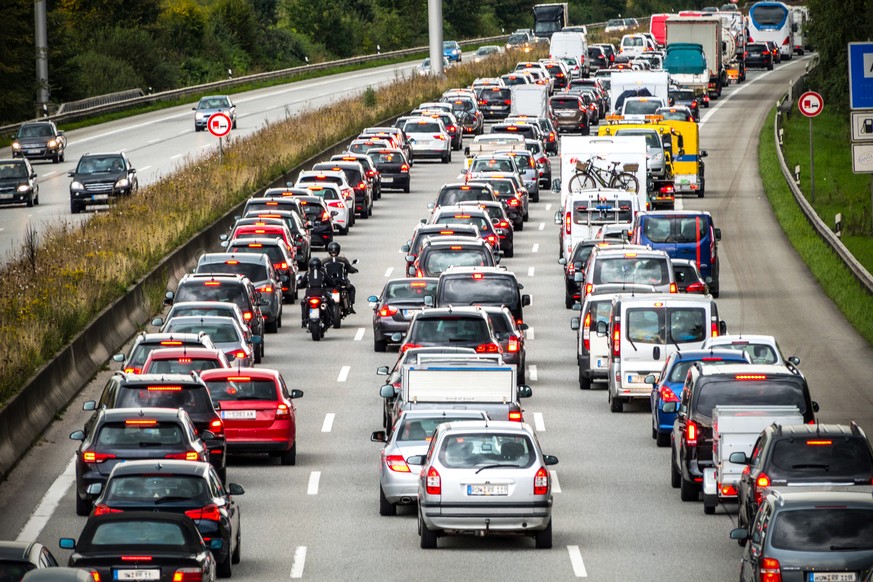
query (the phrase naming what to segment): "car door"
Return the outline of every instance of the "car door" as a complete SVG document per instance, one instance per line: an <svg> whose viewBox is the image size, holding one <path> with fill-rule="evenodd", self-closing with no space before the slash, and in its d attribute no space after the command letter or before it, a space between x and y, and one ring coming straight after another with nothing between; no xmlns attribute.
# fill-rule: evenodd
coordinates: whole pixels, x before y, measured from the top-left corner
<svg viewBox="0 0 873 582"><path fill-rule="evenodd" d="M750 537L743 555L741 568L742 580L752 581L757 579L756 573L758 572L760 564L762 558L770 523L772 518L773 510L771 503L764 502L762 505L753 522L750 532Z"/></svg>
<svg viewBox="0 0 873 582"><path fill-rule="evenodd" d="M228 492L222 483L214 467L209 466L209 478L211 494L226 510L230 524L230 539L231 551L235 548L240 525L240 517L238 507L234 499Z"/></svg>

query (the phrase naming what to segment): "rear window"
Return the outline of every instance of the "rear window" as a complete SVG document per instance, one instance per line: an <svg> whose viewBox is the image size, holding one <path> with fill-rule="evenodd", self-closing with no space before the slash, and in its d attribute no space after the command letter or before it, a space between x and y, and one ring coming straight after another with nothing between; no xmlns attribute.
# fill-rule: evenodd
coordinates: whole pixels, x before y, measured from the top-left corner
<svg viewBox="0 0 873 582"><path fill-rule="evenodd" d="M503 312L498 313L489 313L488 318L495 336L496 337L501 340L507 339L510 335L514 331L512 327L511 322L508 318L509 316Z"/></svg>
<svg viewBox="0 0 873 582"><path fill-rule="evenodd" d="M438 123L410 121L404 125L404 130L407 134L424 133L441 133L442 129Z"/></svg>
<svg viewBox="0 0 873 582"><path fill-rule="evenodd" d="M403 163L403 158L399 153L391 152L380 152L374 155L377 164L399 163Z"/></svg>
<svg viewBox="0 0 873 582"><path fill-rule="evenodd" d="M655 285L665 285L670 283L670 276L668 262L665 258L642 257L617 257L599 259L595 263L593 276L591 282L595 284L614 283L631 283Z"/></svg>
<svg viewBox="0 0 873 582"><path fill-rule="evenodd" d="M640 307L642 308L628 308L626 318L626 336L630 341L651 344L702 342L707 335L706 316L705 310L701 308L670 308Z"/></svg>
<svg viewBox="0 0 873 582"><path fill-rule="evenodd" d="M136 449L148 447L170 447L183 444L183 430L179 424L167 422L157 422L153 425L128 424L121 422L104 424L99 430L96 441L97 445L115 448L132 448ZM136 419L137 422L147 422L147 420Z"/></svg>
<svg viewBox="0 0 873 582"><path fill-rule="evenodd" d="M499 88L486 87L481 89L479 94L481 99L488 101L499 101L510 100L511 96L511 89Z"/></svg>
<svg viewBox="0 0 873 582"><path fill-rule="evenodd" d="M657 133L652 131L617 130L614 135L621 136L643 136L646 140L646 147L650 149L661 149L663 146ZM659 106L659 102L654 102L654 107L651 112L656 111ZM635 113L627 109L626 108L625 113Z"/></svg>
<svg viewBox="0 0 873 582"><path fill-rule="evenodd" d="M264 401L278 401L276 384L273 380L253 378L241 375L222 379L211 380L206 383L213 401L251 401L255 400Z"/></svg>
<svg viewBox="0 0 873 582"><path fill-rule="evenodd" d="M228 248L228 252L239 253L262 254L266 254L273 265L285 262L286 258L281 249L276 246L266 245L259 247L251 247L247 246L234 246ZM315 213L321 214L319 209L315 207Z"/></svg>
<svg viewBox="0 0 873 582"><path fill-rule="evenodd" d="M212 281L197 281L180 285L174 298L174 302L199 301L208 301L231 302L235 303L243 310L248 309L248 303L242 285ZM206 282L213 283L220 283L217 285L205 285Z"/></svg>
<svg viewBox="0 0 873 582"><path fill-rule="evenodd" d="M761 53L769 49L765 45L761 44L747 44L747 51L750 53Z"/></svg>
<svg viewBox="0 0 873 582"><path fill-rule="evenodd" d="M581 104L579 98L553 98L550 103L553 109L558 109L565 110L563 109L580 110L581 108Z"/></svg>
<svg viewBox="0 0 873 582"><path fill-rule="evenodd" d="M443 441L437 456L444 466L451 468L472 468L491 465L505 465L521 467L529 467L534 463L537 457L533 444L527 436L515 434L466 434L446 437ZM494 494L486 491L470 493L472 485L468 485L468 495L483 495Z"/></svg>
<svg viewBox="0 0 873 582"><path fill-rule="evenodd" d="M127 367L135 367L140 368L144 363L150 353L154 350L169 347L180 347L176 346L162 345L158 343L141 343L136 346L131 354ZM184 345L191 347L205 347L200 343L189 343L185 342Z"/></svg>
<svg viewBox="0 0 873 582"><path fill-rule="evenodd" d="M314 175L310 176L301 176L298 180L298 184L307 184L328 183L337 185L341 185L344 181L342 177L329 175L317 176Z"/></svg>
<svg viewBox="0 0 873 582"><path fill-rule="evenodd" d="M700 360L683 360L675 364L669 372L666 382L683 383L687 376L688 371L693 364ZM726 360L707 358L705 363L708 366L743 363L737 360Z"/></svg>
<svg viewBox="0 0 873 582"><path fill-rule="evenodd" d="M495 191L500 195L510 195L514 196L516 191L515 185L511 181L507 180L489 180L488 182Z"/></svg>
<svg viewBox="0 0 873 582"><path fill-rule="evenodd" d="M647 216L643 218L642 233L645 238L654 243L695 243L709 235L709 220L703 216L663 217Z"/></svg>
<svg viewBox="0 0 873 582"><path fill-rule="evenodd" d="M442 206L448 206L457 205L458 202L467 201L494 200L492 194L488 189L470 186L465 187L458 187L444 188L438 196L437 205Z"/></svg>
<svg viewBox="0 0 873 582"><path fill-rule="evenodd" d="M603 322L608 323L612 305L611 300L602 300L600 301L596 301L590 302L586 315L591 314L590 329L595 328L597 323L602 321Z"/></svg>
<svg viewBox="0 0 873 582"><path fill-rule="evenodd" d="M481 317L447 316L439 318L419 318L410 331L409 342L437 342L446 344L457 343L483 343L491 341L488 325Z"/></svg>
<svg viewBox="0 0 873 582"><path fill-rule="evenodd" d="M254 263L235 261L230 262L226 261L221 262L201 263L197 268L197 273L217 273L240 274L254 282L266 280L269 276L264 265Z"/></svg>
<svg viewBox="0 0 873 582"><path fill-rule="evenodd" d="M16 581L21 580L27 572L36 569L36 565L27 562L8 560L0 560L0 579Z"/></svg>
<svg viewBox="0 0 873 582"><path fill-rule="evenodd" d="M170 320L166 326L165 332L170 333L191 333L196 334L202 332L207 334L214 343L229 343L241 341L236 329L232 323L223 324L215 322L206 323L181 322L174 320Z"/></svg>
<svg viewBox="0 0 873 582"><path fill-rule="evenodd" d="M719 405L742 406L796 406L801 413L806 413L806 403L802 387L797 383L775 380L717 380L703 383L697 392L695 409L697 414L706 417L711 417L714 407Z"/></svg>
<svg viewBox="0 0 873 582"><path fill-rule="evenodd" d="M449 224L467 224L476 226L479 229L480 233L487 233L491 232L491 226L488 219L484 216L478 215L464 214L462 215L441 215L437 221L434 222Z"/></svg>
<svg viewBox="0 0 873 582"><path fill-rule="evenodd" d="M214 359L196 359L183 357L178 358L153 360L148 366L144 373L153 374L189 374L193 371L199 372L205 370L215 369L221 367L219 361Z"/></svg>
<svg viewBox="0 0 873 582"><path fill-rule="evenodd" d="M420 281L401 281L389 283L385 290L383 299L401 301L419 301L423 302L426 295L433 295L437 285L437 281Z"/></svg>
<svg viewBox="0 0 873 582"><path fill-rule="evenodd" d="M873 509L866 509L842 507L817 507L815 508L779 511L772 523L771 543L773 547L795 551L822 552L832 552L842 550L873 550Z"/></svg>
<svg viewBox="0 0 873 582"><path fill-rule="evenodd" d="M453 276L444 278L438 299L439 305L504 305L512 309L518 305L519 295L517 284L508 277L501 276L476 278L479 273L460 276Z"/></svg>
<svg viewBox="0 0 873 582"><path fill-rule="evenodd" d="M120 390L116 406L118 408L156 407L161 408L182 408L189 412L200 412L213 411L214 409L207 390L196 387L161 385L151 386L140 385L136 386L125 386Z"/></svg>
<svg viewBox="0 0 873 582"><path fill-rule="evenodd" d="M497 159L490 158L486 159L474 159L469 172L514 172L515 170L511 161L507 159Z"/></svg>
<svg viewBox="0 0 873 582"><path fill-rule="evenodd" d="M439 425L445 423L461 421L478 420L475 418L468 417L458 418L447 416L441 416L434 418L425 418L417 417L409 419L407 418L402 419L396 430L398 435L396 440L400 442L421 441L430 441L434 432Z"/></svg>
<svg viewBox="0 0 873 582"><path fill-rule="evenodd" d="M825 475L829 481L842 477L860 475L869 477L873 471L869 449L865 439L859 438L817 436L812 438L781 439L775 443L771 459L774 467L779 470L779 476L798 477Z"/></svg>
<svg viewBox="0 0 873 582"><path fill-rule="evenodd" d="M625 223L631 222L633 218L632 207L631 200L604 201L592 201L578 201L573 204L573 219L575 224L583 225L600 224L608 224L620 222Z"/></svg>
<svg viewBox="0 0 873 582"><path fill-rule="evenodd" d="M431 275L436 276L452 266L487 266L485 252L477 249L465 249L459 250L439 249L434 251L427 253L424 268L427 273Z"/></svg>
<svg viewBox="0 0 873 582"><path fill-rule="evenodd" d="M313 196L316 196L325 200L337 200L340 198L338 192L331 188L327 188L323 189L311 189L310 192Z"/></svg>
<svg viewBox="0 0 873 582"><path fill-rule="evenodd" d="M180 526L176 523L161 521L149 521L137 519L136 521L124 521L105 523L98 525L94 532L89 545L94 546L186 546L186 537Z"/></svg>
<svg viewBox="0 0 873 582"><path fill-rule="evenodd" d="M206 481L201 477L185 475L172 475L151 474L147 475L135 475L115 477L110 480L107 485L106 500L110 502L122 501L131 503L160 504L163 500L172 501L192 501L201 500L205 503L210 496Z"/></svg>
<svg viewBox="0 0 873 582"><path fill-rule="evenodd" d="M780 360L773 347L767 344L758 344L747 342L731 342L733 343L717 346L720 348L736 350L745 352L749 357L752 363L757 364L775 364Z"/></svg>
<svg viewBox="0 0 873 582"><path fill-rule="evenodd" d="M623 113L628 114L644 115L655 114L657 110L662 104L658 101L645 101L629 100L625 102Z"/></svg>

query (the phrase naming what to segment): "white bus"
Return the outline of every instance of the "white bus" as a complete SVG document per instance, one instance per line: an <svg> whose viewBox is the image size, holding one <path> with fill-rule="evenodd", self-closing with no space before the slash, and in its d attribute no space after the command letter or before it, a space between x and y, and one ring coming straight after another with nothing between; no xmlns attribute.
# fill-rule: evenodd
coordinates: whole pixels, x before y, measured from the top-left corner
<svg viewBox="0 0 873 582"><path fill-rule="evenodd" d="M755 3L749 10L749 34L748 42L759 42L772 41L779 47L783 59L791 59L794 51L793 40L793 15L790 7L781 2L769 1Z"/></svg>

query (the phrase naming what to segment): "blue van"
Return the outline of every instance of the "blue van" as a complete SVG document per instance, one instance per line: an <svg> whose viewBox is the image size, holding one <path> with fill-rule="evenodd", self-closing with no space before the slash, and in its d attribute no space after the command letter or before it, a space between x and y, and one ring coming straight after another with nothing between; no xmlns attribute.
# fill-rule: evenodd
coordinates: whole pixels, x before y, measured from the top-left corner
<svg viewBox="0 0 873 582"><path fill-rule="evenodd" d="M714 227L713 220L709 212L699 211L654 211L638 213L633 229L632 244L649 246L653 249L665 251L671 258L686 259L696 263L701 274L709 286L711 294L715 298L719 297L719 277L720 265L717 259L717 245L721 238L721 230Z"/></svg>

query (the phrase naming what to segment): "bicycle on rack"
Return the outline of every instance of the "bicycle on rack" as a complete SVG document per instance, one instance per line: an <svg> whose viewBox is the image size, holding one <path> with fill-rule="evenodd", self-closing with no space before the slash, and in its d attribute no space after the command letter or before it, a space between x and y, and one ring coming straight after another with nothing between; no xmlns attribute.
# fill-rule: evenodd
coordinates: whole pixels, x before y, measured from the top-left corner
<svg viewBox="0 0 873 582"><path fill-rule="evenodd" d="M624 190L633 193L639 192L639 181L634 174L639 168L639 164L624 164L620 172L618 168L620 161L610 161L611 168L607 169L594 166L593 159L605 161L601 156L595 156L585 161L577 160L575 164L575 172L569 183L569 192L576 192L590 189L603 188L612 188Z"/></svg>

